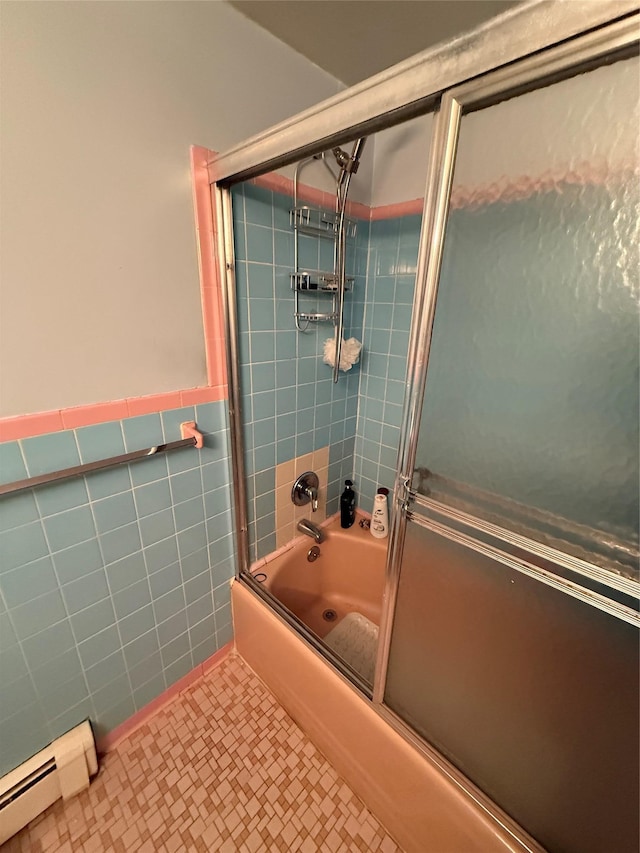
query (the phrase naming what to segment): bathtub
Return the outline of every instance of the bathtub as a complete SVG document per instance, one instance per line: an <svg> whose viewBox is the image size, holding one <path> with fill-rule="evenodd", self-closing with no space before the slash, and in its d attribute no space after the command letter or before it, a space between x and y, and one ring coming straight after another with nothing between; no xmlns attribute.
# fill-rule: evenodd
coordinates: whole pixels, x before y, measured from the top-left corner
<svg viewBox="0 0 640 853"><path fill-rule="evenodd" d="M330 762L408 853L423 853L427 850L449 853L518 853L540 849L537 845L523 846L502 822L487 814L481 803L465 791L438 756L400 734L385 706L374 705L350 680L327 663L326 659L246 583L236 580L232 586L233 621L236 649ZM344 532L334 519L324 528L328 537L320 546L321 556L311 564L305 557L315 542L306 536L252 565L250 573L328 645L331 632L355 612L377 625L380 621L387 540L376 540L357 524ZM335 610L336 619L328 622L322 616L328 610Z"/></svg>
<svg viewBox="0 0 640 853"><path fill-rule="evenodd" d="M353 613L361 614L376 627L380 625L388 539L373 539L368 529L363 529L357 521L350 529L341 529L339 517L334 517L322 528L326 539L318 545L320 555L311 563L307 558L308 552L316 543L308 536L299 537L284 550L278 551L252 566L251 571L276 598L320 638L324 638L339 625L346 616Z"/></svg>

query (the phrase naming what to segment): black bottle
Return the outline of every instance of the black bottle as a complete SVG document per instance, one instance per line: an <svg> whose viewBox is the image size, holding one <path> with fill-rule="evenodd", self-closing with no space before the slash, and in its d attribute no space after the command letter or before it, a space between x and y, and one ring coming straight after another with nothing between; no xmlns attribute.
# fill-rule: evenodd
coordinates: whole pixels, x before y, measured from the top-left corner
<svg viewBox="0 0 640 853"><path fill-rule="evenodd" d="M340 506L341 528L348 528L352 526L355 520L355 511L356 495L352 488L353 484L351 480L345 480L345 488L340 499Z"/></svg>

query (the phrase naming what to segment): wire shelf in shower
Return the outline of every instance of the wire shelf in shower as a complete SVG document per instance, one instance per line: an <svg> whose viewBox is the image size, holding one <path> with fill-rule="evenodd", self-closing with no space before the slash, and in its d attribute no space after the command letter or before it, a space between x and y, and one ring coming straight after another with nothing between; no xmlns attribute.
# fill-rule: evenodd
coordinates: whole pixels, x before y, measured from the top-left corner
<svg viewBox="0 0 640 853"><path fill-rule="evenodd" d="M299 233L325 238L334 239L338 231L339 217L337 213L307 206L299 206L290 210L290 223ZM344 223L346 237L351 238L355 237L357 232L357 223L353 220L345 218Z"/></svg>
<svg viewBox="0 0 640 853"><path fill-rule="evenodd" d="M338 318L337 312L318 313L298 311L294 316L298 321L311 322L331 322L335 324Z"/></svg>
<svg viewBox="0 0 640 853"><path fill-rule="evenodd" d="M292 289L300 292L323 293L327 293L332 294L337 292L339 288L339 279L334 272L315 270L303 270L291 275L291 285ZM350 291L354 281L354 276L345 276L345 291Z"/></svg>

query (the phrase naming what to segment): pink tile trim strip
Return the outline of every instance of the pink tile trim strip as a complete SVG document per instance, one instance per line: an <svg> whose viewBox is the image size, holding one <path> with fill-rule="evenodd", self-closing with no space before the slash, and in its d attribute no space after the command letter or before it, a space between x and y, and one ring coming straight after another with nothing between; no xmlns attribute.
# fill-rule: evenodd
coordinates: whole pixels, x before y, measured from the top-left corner
<svg viewBox="0 0 640 853"><path fill-rule="evenodd" d="M125 738L145 723L160 710L224 660L234 648L234 643L230 642L182 678L112 731L97 739L97 750L100 755L113 750Z"/></svg>
<svg viewBox="0 0 640 853"><path fill-rule="evenodd" d="M200 280L208 380L211 386L227 385L227 376L225 336L221 283L219 274L217 237L212 205L211 190L209 183L207 163L215 156L215 152L200 146L191 146L191 161L193 197L198 260Z"/></svg>
<svg viewBox="0 0 640 853"><path fill-rule="evenodd" d="M0 441L5 442L68 429L72 429L125 418L227 399L227 385L219 385L214 387L208 386L140 397L131 398L59 410L0 419Z"/></svg>

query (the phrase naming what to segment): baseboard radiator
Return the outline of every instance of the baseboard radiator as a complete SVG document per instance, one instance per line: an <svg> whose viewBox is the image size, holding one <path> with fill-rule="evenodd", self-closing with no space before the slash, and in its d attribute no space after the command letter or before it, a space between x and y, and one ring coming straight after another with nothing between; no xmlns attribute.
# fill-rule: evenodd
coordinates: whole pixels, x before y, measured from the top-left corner
<svg viewBox="0 0 640 853"><path fill-rule="evenodd" d="M94 738L89 722L85 721L56 740L46 748L0 779L0 846L58 799L69 799L88 786L90 777L98 771L98 765Z"/></svg>

